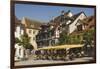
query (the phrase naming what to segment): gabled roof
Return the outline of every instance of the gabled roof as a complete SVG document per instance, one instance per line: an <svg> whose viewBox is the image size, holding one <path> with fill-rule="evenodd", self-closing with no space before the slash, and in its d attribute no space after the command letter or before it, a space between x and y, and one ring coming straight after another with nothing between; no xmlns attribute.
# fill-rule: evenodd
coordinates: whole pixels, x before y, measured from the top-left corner
<svg viewBox="0 0 100 69"><path fill-rule="evenodd" d="M58 23L59 23L61 19L61 17L69 18L68 15L71 11L69 10L62 15L60 15L56 17L52 20L49 22L53 23L51 22Z"/></svg>
<svg viewBox="0 0 100 69"><path fill-rule="evenodd" d="M15 31L17 26L18 27L19 27L24 30L25 28L25 26L21 23L21 19L20 21L15 15L15 25L14 23L15 27Z"/></svg>
<svg viewBox="0 0 100 69"><path fill-rule="evenodd" d="M15 15L15 26L16 26L20 25L22 28L23 24L21 23L21 19L20 21Z"/></svg>
<svg viewBox="0 0 100 69"><path fill-rule="evenodd" d="M83 12L84 11L80 12L72 16L72 17L74 20L79 16L81 16L79 15L83 13L86 17L87 17L85 13Z"/></svg>
<svg viewBox="0 0 100 69"><path fill-rule="evenodd" d="M87 17L85 13L83 11L81 12L80 12L72 16L72 21L69 25L73 23L82 13Z"/></svg>
<svg viewBox="0 0 100 69"><path fill-rule="evenodd" d="M65 17L64 18L66 21L71 20L71 23L69 23L69 25L72 24L76 19L77 18L83 13L86 17L87 17L83 11L76 14L71 17L67 16L71 11L70 10L65 13L63 14L65 15L62 15L58 16L49 22L54 23L60 24L61 20L60 22L61 18L61 17Z"/></svg>
<svg viewBox="0 0 100 69"><path fill-rule="evenodd" d="M36 29L40 29L40 26L43 24L40 22L35 20L27 19L29 18L24 18L25 23L25 27L30 28Z"/></svg>
<svg viewBox="0 0 100 69"><path fill-rule="evenodd" d="M95 17L94 16L90 16L80 21L87 26L85 28L85 29L81 31L77 31L77 29L73 32L70 34L80 34L93 28L95 28L96 23L95 22Z"/></svg>

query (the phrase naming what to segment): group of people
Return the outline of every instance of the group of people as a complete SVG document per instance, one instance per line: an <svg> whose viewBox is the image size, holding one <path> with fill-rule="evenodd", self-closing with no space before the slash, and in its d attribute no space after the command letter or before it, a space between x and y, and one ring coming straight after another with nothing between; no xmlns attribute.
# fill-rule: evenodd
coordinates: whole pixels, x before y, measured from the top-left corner
<svg viewBox="0 0 100 69"><path fill-rule="evenodd" d="M81 57L82 56L81 52L81 48L77 49L79 48L76 48L72 49L49 49L37 50L35 51L36 59L39 60L39 59L42 60L40 59L45 60L72 60L77 57Z"/></svg>

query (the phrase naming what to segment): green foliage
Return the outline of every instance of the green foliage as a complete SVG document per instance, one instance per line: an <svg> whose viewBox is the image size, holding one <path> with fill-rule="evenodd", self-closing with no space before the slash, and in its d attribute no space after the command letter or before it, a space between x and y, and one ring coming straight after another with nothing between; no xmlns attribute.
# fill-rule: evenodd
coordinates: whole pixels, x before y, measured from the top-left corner
<svg viewBox="0 0 100 69"><path fill-rule="evenodd" d="M19 38L15 38L15 42L16 44L19 43L20 43L20 42Z"/></svg>
<svg viewBox="0 0 100 69"><path fill-rule="evenodd" d="M33 49L33 46L29 43L30 41L30 36L29 38L27 34L25 34L20 36L20 40L17 38L16 37L15 42L19 44L20 45L21 45L26 49Z"/></svg>
<svg viewBox="0 0 100 69"><path fill-rule="evenodd" d="M91 28L91 29L84 32L83 35L84 42L84 46L83 50L84 50L86 55L89 56L93 56L94 55L93 51L94 53L94 48L95 36L95 28Z"/></svg>
<svg viewBox="0 0 100 69"><path fill-rule="evenodd" d="M27 34L23 34L25 35L21 35L21 45L25 46L23 47L26 48L28 46L30 39Z"/></svg>
<svg viewBox="0 0 100 69"><path fill-rule="evenodd" d="M81 44L82 43L82 39L81 38L83 37L79 34L77 35L70 35L70 39L69 44Z"/></svg>
<svg viewBox="0 0 100 69"><path fill-rule="evenodd" d="M32 51L33 47L30 43L24 48L29 49L31 49Z"/></svg>
<svg viewBox="0 0 100 69"><path fill-rule="evenodd" d="M79 35L67 35L62 33L60 39L59 37L59 42L60 46L62 44L81 44L81 36Z"/></svg>
<svg viewBox="0 0 100 69"><path fill-rule="evenodd" d="M95 29L94 28L90 28L92 29L86 31L82 33L76 34L67 35L66 33L62 33L60 34L59 43L60 45L65 44L82 44L84 39L87 43L92 44L90 43L94 40L95 36L94 37L95 33Z"/></svg>
<svg viewBox="0 0 100 69"><path fill-rule="evenodd" d="M68 43L69 39L69 37L66 33L62 33L60 34L59 43L60 45Z"/></svg>
<svg viewBox="0 0 100 69"><path fill-rule="evenodd" d="M95 29L93 28L83 33L83 38L85 41L86 42L89 44L91 44L92 41L94 41L95 35L94 37L95 33Z"/></svg>

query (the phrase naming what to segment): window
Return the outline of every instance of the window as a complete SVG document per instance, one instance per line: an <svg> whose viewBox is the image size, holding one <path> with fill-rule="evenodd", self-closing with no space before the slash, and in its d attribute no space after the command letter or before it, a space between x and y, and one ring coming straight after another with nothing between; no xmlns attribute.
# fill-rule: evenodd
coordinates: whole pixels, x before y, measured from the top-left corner
<svg viewBox="0 0 100 69"><path fill-rule="evenodd" d="M35 31L33 31L33 34L35 34Z"/></svg>
<svg viewBox="0 0 100 69"><path fill-rule="evenodd" d="M31 31L33 30L29 30L29 33L33 32Z"/></svg>
<svg viewBox="0 0 100 69"><path fill-rule="evenodd" d="M21 49L19 49L19 55L21 55Z"/></svg>
<svg viewBox="0 0 100 69"><path fill-rule="evenodd" d="M78 31L82 31L82 25L78 25L77 28Z"/></svg>
<svg viewBox="0 0 100 69"><path fill-rule="evenodd" d="M88 22L92 21L92 18L89 18Z"/></svg>

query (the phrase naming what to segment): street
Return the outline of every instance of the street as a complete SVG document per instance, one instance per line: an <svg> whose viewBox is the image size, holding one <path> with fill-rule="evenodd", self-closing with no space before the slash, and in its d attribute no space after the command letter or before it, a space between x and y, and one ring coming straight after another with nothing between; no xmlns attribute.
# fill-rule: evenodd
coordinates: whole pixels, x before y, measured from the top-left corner
<svg viewBox="0 0 100 69"><path fill-rule="evenodd" d="M81 58L75 58L75 59L71 61L72 60L65 61L57 60L59 61L55 60L36 60L30 59L28 60L15 62L15 66L26 65L34 65L47 64L52 64L56 63L54 64L59 63L68 63L81 62L87 62L92 60L94 58L90 57L83 57Z"/></svg>

